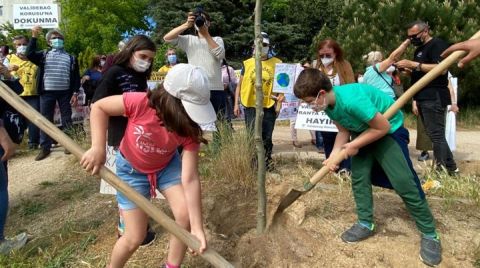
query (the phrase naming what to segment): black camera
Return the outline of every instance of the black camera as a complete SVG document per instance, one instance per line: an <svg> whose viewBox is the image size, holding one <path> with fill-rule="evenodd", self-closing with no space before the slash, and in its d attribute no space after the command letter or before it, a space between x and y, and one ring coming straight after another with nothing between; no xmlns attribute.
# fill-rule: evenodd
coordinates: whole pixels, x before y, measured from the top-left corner
<svg viewBox="0 0 480 268"><path fill-rule="evenodd" d="M193 15L195 16L195 20L194 21L195 25L199 28L203 26L204 26L205 22L204 12L202 7L197 7L194 12Z"/></svg>

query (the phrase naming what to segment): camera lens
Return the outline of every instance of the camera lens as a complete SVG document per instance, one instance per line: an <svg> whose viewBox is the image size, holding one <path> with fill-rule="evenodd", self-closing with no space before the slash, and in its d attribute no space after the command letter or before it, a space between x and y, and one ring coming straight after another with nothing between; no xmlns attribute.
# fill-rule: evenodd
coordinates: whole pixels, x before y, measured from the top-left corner
<svg viewBox="0 0 480 268"><path fill-rule="evenodd" d="M195 22L195 25L200 28L201 27L205 24L205 20L201 15L197 15L194 22Z"/></svg>

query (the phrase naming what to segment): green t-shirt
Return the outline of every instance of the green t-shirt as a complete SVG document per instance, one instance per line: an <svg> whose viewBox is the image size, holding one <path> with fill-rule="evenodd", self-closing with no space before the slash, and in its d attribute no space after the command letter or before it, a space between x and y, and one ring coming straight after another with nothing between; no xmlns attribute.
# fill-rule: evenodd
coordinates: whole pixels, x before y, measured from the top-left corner
<svg viewBox="0 0 480 268"><path fill-rule="evenodd" d="M333 90L335 94L335 105L333 108L329 106L324 112L334 121L350 131L360 133L369 128L368 122L372 120L377 112L384 113L394 102L392 98L376 88L366 84L359 84L356 83L339 86L334 86ZM401 111L399 111L389 120L391 127L388 133L392 133L403 125L403 115Z"/></svg>

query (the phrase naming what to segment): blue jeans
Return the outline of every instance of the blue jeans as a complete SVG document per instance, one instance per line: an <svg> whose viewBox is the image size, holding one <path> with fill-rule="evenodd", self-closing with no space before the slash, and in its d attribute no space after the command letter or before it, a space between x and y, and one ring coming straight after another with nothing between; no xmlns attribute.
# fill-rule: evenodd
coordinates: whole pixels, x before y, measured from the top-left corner
<svg viewBox="0 0 480 268"><path fill-rule="evenodd" d="M272 138L273 132L275 124L276 117L275 108L273 105L271 108L263 108L264 114L262 124L262 139L264 144L266 160L271 162L272 156L273 145ZM254 130L255 119L256 113L256 108L250 107L245 107L245 122L247 127L252 134Z"/></svg>
<svg viewBox="0 0 480 268"><path fill-rule="evenodd" d="M6 221L8 210L9 197L8 196L8 178L7 165L7 161L5 161L0 163L0 241L4 239L4 229ZM0 156L3 156L4 152L3 148L0 147Z"/></svg>
<svg viewBox="0 0 480 268"><path fill-rule="evenodd" d="M326 159L328 159L329 158L334 146L335 141L337 134L336 132L326 132L320 131L321 135L323 139L323 145L325 153ZM343 160L339 165L339 170L345 169L350 170L351 168L351 158L350 158Z"/></svg>
<svg viewBox="0 0 480 268"><path fill-rule="evenodd" d="M446 107L442 105L439 97L435 100L427 100L417 101L417 105L420 116L426 132L432 142L435 162L438 167L443 166L449 171L454 171L457 167L450 149L446 140L445 134L446 112Z"/></svg>
<svg viewBox="0 0 480 268"><path fill-rule="evenodd" d="M72 110L70 102L72 95L72 91L53 91L51 92L46 92L40 96L40 109L41 113L45 118L51 122L53 122L54 116L55 106L58 101L58 103L61 115L61 121L63 129L64 130L71 128L72 124ZM40 130L40 144L43 150L51 150L52 140L47 134Z"/></svg>
<svg viewBox="0 0 480 268"><path fill-rule="evenodd" d="M316 145L317 149L320 149L324 147L323 142L323 138L320 131L315 131L315 147Z"/></svg>
<svg viewBox="0 0 480 268"><path fill-rule="evenodd" d="M28 138L29 136L28 144L30 145L39 145L40 143L40 130L36 125L29 121L27 121L28 131ZM40 110L40 98L37 94L37 96L26 96L22 97L29 105L37 111L39 112Z"/></svg>

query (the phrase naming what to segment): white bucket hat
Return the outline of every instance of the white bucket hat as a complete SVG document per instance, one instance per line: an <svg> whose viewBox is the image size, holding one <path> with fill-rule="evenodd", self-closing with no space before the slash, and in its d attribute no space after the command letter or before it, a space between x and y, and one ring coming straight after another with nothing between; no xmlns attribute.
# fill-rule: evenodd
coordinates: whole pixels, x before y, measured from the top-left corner
<svg viewBox="0 0 480 268"><path fill-rule="evenodd" d="M198 124L208 124L216 121L216 114L210 100L210 91L208 87L208 80L206 72L200 67L189 64L176 64L167 74L163 83L165 89L168 93L177 98L180 99L187 113L192 120Z"/></svg>

